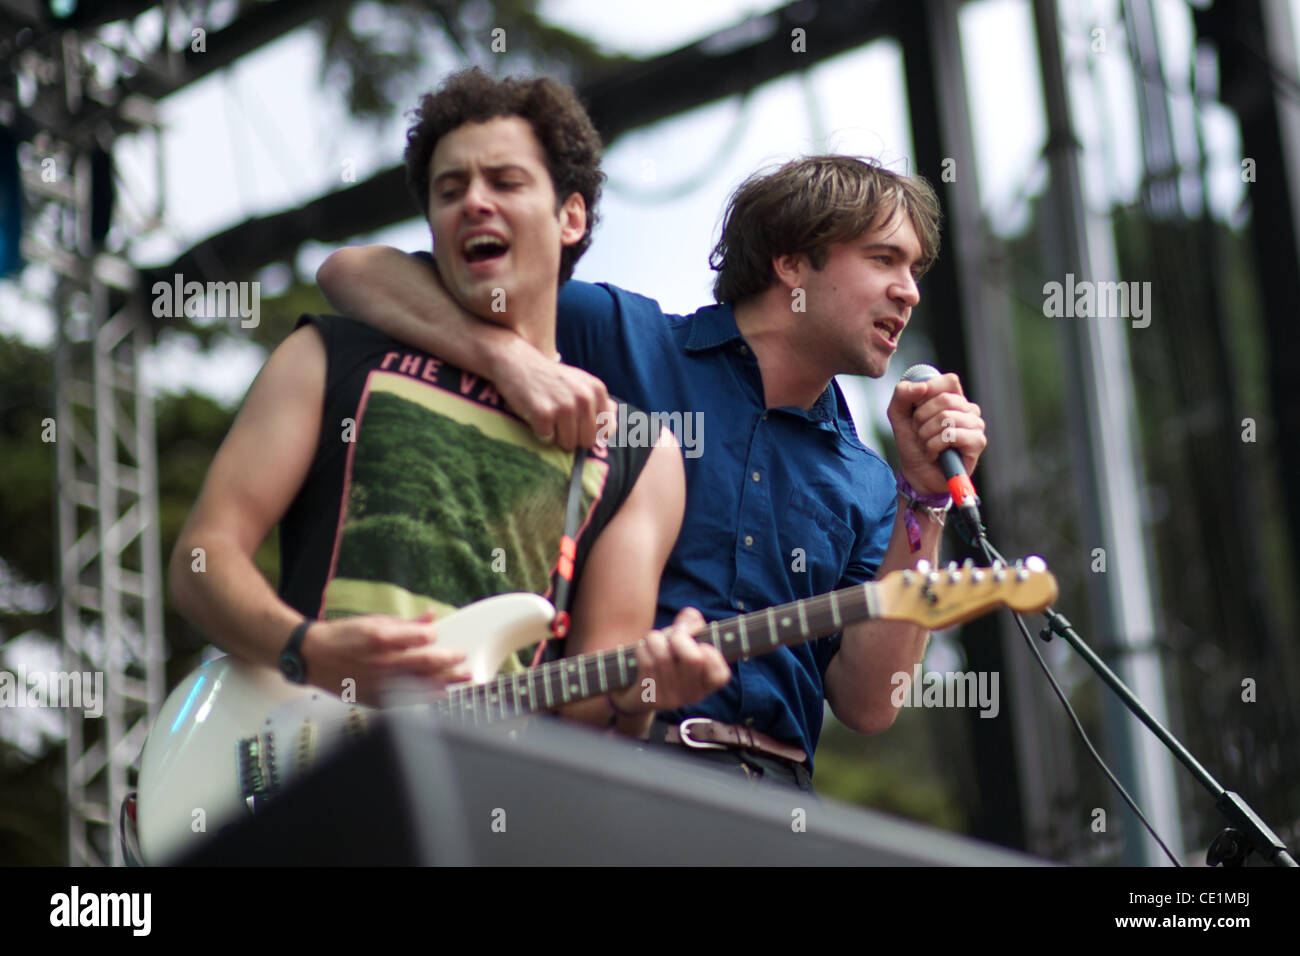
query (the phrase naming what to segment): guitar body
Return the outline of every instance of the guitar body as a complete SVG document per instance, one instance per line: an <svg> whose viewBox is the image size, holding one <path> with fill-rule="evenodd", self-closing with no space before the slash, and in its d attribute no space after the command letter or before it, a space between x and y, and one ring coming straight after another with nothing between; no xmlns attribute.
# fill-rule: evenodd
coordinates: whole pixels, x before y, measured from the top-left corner
<svg viewBox="0 0 1300 956"><path fill-rule="evenodd" d="M364 731L368 709L312 686L291 684L277 671L228 656L206 663L191 674L169 695L155 721L143 751L139 778L137 824L143 861L151 865L169 862L254 807L249 800L251 790L273 792L310 767L318 755L352 734ZM555 610L544 598L528 592L495 596L476 602L437 622L438 645L464 651L472 685L494 678L506 658L546 637Z"/></svg>

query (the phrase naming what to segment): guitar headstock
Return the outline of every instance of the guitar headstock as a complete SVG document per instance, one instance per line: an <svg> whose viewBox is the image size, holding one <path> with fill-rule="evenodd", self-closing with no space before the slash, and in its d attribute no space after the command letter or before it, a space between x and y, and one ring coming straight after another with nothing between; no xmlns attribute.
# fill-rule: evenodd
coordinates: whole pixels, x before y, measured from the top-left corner
<svg viewBox="0 0 1300 956"><path fill-rule="evenodd" d="M914 571L894 571L875 584L879 607L876 616L880 618L909 621L931 630L947 627L973 618L1004 605L1021 612L1042 610L1053 602L1058 594L1058 584L1041 557L1032 556L1011 566L996 563L991 567L976 567L969 561L960 567L953 563L942 569L930 569L925 561Z"/></svg>

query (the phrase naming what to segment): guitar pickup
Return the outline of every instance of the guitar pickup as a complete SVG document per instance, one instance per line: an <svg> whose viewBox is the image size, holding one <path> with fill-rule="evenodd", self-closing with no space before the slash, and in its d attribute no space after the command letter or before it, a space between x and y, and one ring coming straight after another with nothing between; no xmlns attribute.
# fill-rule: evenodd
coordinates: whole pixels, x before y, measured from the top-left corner
<svg viewBox="0 0 1300 956"><path fill-rule="evenodd" d="M237 743L237 772L239 792L249 812L253 812L279 790L279 776L275 764L275 749L274 734L268 733L241 739Z"/></svg>

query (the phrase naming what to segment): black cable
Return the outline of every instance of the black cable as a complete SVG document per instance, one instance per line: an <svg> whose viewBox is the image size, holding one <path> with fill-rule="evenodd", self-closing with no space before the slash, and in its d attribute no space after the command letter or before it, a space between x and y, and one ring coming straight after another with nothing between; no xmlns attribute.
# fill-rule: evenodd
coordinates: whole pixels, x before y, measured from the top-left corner
<svg viewBox="0 0 1300 956"><path fill-rule="evenodd" d="M1018 612L1011 611L1029 647L1053 690L1068 714L1089 752L1128 806L1134 812L1151 836L1166 854L1175 867L1183 866L1158 834L1134 801L1094 747L1076 714L1050 670L1036 645L1022 617ZM1006 560L996 550L986 536L981 535L977 541L990 565L996 561L1006 565Z"/></svg>

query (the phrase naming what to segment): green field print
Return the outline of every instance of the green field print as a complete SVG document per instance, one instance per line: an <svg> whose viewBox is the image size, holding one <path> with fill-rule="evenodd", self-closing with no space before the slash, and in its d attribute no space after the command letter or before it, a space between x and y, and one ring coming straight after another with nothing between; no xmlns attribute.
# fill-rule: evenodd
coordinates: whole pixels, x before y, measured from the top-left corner
<svg viewBox="0 0 1300 956"><path fill-rule="evenodd" d="M491 595L514 591L546 592L563 530L565 501L573 456L539 444L528 426L470 399L393 373L373 372L367 402L357 432L335 575L326 589L326 610L329 617L361 613L390 613L410 618L433 605L442 613ZM603 485L605 463L588 461L584 474L584 515Z"/></svg>

